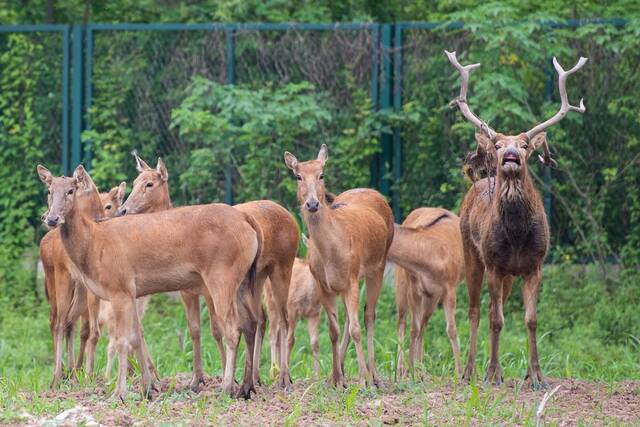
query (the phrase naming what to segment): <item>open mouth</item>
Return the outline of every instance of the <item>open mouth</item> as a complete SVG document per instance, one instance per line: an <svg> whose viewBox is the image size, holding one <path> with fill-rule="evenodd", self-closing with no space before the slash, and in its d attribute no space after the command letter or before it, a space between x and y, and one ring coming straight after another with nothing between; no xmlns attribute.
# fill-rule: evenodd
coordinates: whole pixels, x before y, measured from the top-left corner
<svg viewBox="0 0 640 427"><path fill-rule="evenodd" d="M520 165L520 159L517 155L511 154L505 154L503 158L502 164L505 165L509 164Z"/></svg>

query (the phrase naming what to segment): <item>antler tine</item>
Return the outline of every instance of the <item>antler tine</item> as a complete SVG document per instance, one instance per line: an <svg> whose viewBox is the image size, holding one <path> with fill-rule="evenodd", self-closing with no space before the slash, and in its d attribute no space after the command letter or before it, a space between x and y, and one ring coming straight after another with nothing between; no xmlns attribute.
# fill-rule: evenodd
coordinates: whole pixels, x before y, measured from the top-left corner
<svg viewBox="0 0 640 427"><path fill-rule="evenodd" d="M469 77L470 72L480 67L480 63L471 64L464 66L461 65L457 59L456 51L450 52L445 50L446 55L453 66L459 71L462 80L460 94L458 97L451 101L451 105L457 105L464 117L484 133L492 140L495 138L496 132L470 110L467 100L467 96Z"/></svg>
<svg viewBox="0 0 640 427"><path fill-rule="evenodd" d="M567 71L564 70L555 57L553 59L553 64L558 74L558 83L561 102L560 110L553 116L544 122L539 124L530 130L526 132L527 138L531 139L538 134L546 129L562 120L568 112L572 111L580 113L584 113L586 109L582 98L578 107L569 104L566 88L566 81L568 76L578 71L587 62L588 58L581 57L574 67Z"/></svg>

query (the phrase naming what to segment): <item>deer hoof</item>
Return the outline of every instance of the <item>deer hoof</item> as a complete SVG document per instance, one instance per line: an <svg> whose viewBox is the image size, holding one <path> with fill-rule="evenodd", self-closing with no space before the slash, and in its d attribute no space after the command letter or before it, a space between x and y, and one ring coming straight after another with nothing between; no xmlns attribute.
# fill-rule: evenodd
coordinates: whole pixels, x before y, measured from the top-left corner
<svg viewBox="0 0 640 427"><path fill-rule="evenodd" d="M249 383L243 383L241 387L237 390L235 397L239 399L240 398L244 398L245 400L249 400L251 399L251 395L252 391L255 395L256 391L254 385Z"/></svg>
<svg viewBox="0 0 640 427"><path fill-rule="evenodd" d="M502 368L498 365L490 365L487 371L486 375L484 379L484 385L490 384L496 386L502 385L503 381Z"/></svg>
<svg viewBox="0 0 640 427"><path fill-rule="evenodd" d="M194 393L198 393L200 389L200 384L205 384L203 376L199 375L198 376L194 376L194 377L190 383L190 388Z"/></svg>

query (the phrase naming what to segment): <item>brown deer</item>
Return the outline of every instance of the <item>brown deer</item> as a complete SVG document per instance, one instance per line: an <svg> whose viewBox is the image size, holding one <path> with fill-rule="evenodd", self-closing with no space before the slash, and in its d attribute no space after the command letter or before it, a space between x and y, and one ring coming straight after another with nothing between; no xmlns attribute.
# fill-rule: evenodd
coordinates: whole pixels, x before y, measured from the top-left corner
<svg viewBox="0 0 640 427"><path fill-rule="evenodd" d="M284 153L285 164L293 171L297 180L297 198L301 205L302 216L309 232L310 242L310 254L309 265L312 273L318 282L322 304L327 312L333 359L332 381L335 386L344 386L344 375L341 361L343 356L338 348L339 331L336 302L336 296L342 296L346 309L349 335L354 341L359 367L359 383L363 385L378 384L376 371L373 339L374 333L375 307L381 290L387 254L393 238L393 215L387 202L381 194L372 189L354 189L343 192L328 204L324 183L324 167L328 157L328 147L323 143L316 160L300 162L289 152ZM362 348L358 315L359 309L359 280L366 277L366 295L365 316L368 356L366 363ZM289 342L293 331L289 329Z"/></svg>
<svg viewBox="0 0 640 427"><path fill-rule="evenodd" d="M541 198L533 183L528 171L527 162L533 152L542 147L545 157L539 156L540 161L547 166L557 164L551 157L544 130L560 121L570 111L582 113L586 110L581 99L579 108L569 104L566 88L566 79L581 68L588 60L582 56L572 69L565 71L554 57L553 64L559 76L560 110L551 118L528 131L517 135L506 135L496 132L472 113L467 103L469 73L481 64L463 66L458 62L455 52L446 52L450 62L460 72L462 79L460 94L452 103L458 106L464 117L480 130L476 135L478 154L494 159L495 177L490 176L474 183L465 196L461 209L461 231L463 240L469 301L470 337L468 362L463 377L468 381L473 373L476 355L476 345L480 308L480 293L485 270L488 277L490 300L489 314L490 328L490 361L484 381L499 385L503 382L502 369L499 362L499 336L504 322L503 305L510 294L514 277L523 277L523 297L525 308L525 324L528 330L529 348L529 363L526 379L533 389L546 386L539 364L536 336L537 321L536 304L542 277L541 268L549 246L549 229Z"/></svg>
<svg viewBox="0 0 640 427"><path fill-rule="evenodd" d="M288 355L292 352L294 341L296 324L299 318L307 319L310 343L314 361L314 372L316 376L320 377L319 350L319 330L321 310L320 294L317 283L311 272L307 259L296 258L293 267L287 305L287 320L289 333L288 338ZM270 319L270 341L272 362L278 366L280 365L279 358L282 353L280 347L283 343L277 334L279 327ZM269 313L277 308L270 306L273 299L271 288L268 284L264 287ZM308 247L306 236L302 235L303 240Z"/></svg>
<svg viewBox="0 0 640 427"><path fill-rule="evenodd" d="M44 221L51 227L59 227L63 245L76 268L74 272L97 297L112 302L115 320L115 336L119 357L119 367L115 395L123 400L126 392L127 358L134 350L140 363L143 391L148 397L154 388L151 373L145 361L143 346L144 339L136 309L135 298L154 293L180 290L205 285L213 299L228 349L225 372L222 387L225 392L249 398L254 389L251 357L246 358L243 384L236 393L234 379L237 352L240 336L244 334L248 352L253 353L257 319L256 308L244 303L246 293L256 292L256 263L260 254L262 237L260 229L252 218L226 205L216 204L185 207L152 214L132 215L97 223L92 216L83 215L82 205L95 204L98 194L91 178L82 166L78 166L72 178L53 176L44 166L38 165L38 174L49 190L48 213Z"/></svg>
<svg viewBox="0 0 640 427"><path fill-rule="evenodd" d="M409 370L413 371L415 360L423 360L423 330L441 300L446 320L446 329L454 355L456 374L461 375L461 360L455 319L456 299L456 290L464 275L464 256L458 216L451 212L440 208L418 208L410 213L402 225L396 225L392 244L388 254L388 260L396 264L396 300L398 312L398 361L397 370L401 377L405 374L403 345L405 330L405 318L408 310L411 310L411 336L409 356Z"/></svg>
<svg viewBox="0 0 640 427"><path fill-rule="evenodd" d="M73 366L74 350L73 344L75 328L78 319L82 317L81 339L76 369L80 369L82 365L87 341L89 337L89 324L86 289L83 284L73 278L71 273L72 269L71 261L63 247L60 235L60 230L54 229L47 233L40 242L40 256L43 264L45 291L50 307L49 323L53 338L54 358L54 374L51 386L56 388L63 377L63 339L66 340L67 354L67 368L70 372ZM126 183L122 182L119 186L112 189L107 193L100 193L100 205L86 207L90 210L85 215L93 215L95 219L112 217L123 201Z"/></svg>
<svg viewBox="0 0 640 427"><path fill-rule="evenodd" d="M268 200L260 200L237 205L234 208L255 219L262 232L263 244L257 267L257 289L252 304L258 305L265 279L269 278L269 305L272 309L269 314L273 325L277 325L276 333L284 343L287 333L286 310L287 298L292 267L297 250L299 233L296 221L288 211L276 203ZM168 185L168 171L160 158L155 169L151 168L139 156L135 155L139 175L134 182L132 192L118 211L118 215L161 211L172 208ZM194 351L194 377L192 388L197 388L203 377L202 373L200 349L200 326L199 293L205 297L210 315L212 333L216 339L221 355L225 354L216 320L216 312L206 289L202 288L181 292L187 315ZM259 310L258 315L259 322L254 355L254 381L259 381L258 369L260 360L264 317ZM286 387L291 384L288 368L288 351L280 356L280 371L279 386Z"/></svg>

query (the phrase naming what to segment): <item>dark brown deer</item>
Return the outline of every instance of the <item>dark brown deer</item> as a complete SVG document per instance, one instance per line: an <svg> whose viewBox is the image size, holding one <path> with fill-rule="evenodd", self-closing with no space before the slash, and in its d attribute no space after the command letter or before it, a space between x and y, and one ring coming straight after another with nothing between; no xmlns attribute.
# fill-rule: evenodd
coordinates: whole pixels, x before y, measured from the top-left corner
<svg viewBox="0 0 640 427"><path fill-rule="evenodd" d="M47 233L40 242L40 256L43 264L44 274L45 293L50 306L50 327L53 337L54 359L54 375L51 387L56 388L63 377L63 339L66 340L67 354L67 368L70 372L73 366L74 350L73 346L75 327L78 319L82 317L81 340L76 369L80 369L83 363L86 344L90 334L86 289L83 284L73 278L71 260L64 249L60 235L60 230L54 229ZM122 182L119 186L112 189L107 193L100 193L100 204L95 206L86 206L89 211L85 215L93 215L96 219L112 217L123 201L126 183Z"/></svg>
<svg viewBox="0 0 640 427"><path fill-rule="evenodd" d="M332 382L337 386L344 386L344 377L341 361L343 355L338 348L339 330L336 302L336 296L342 296L346 308L349 334L355 345L359 367L359 383L363 386L378 383L376 371L373 340L374 336L375 309L381 289L387 253L393 238L393 215L387 202L381 194L371 189L352 189L339 194L330 205L327 201L324 183L324 167L328 157L328 148L323 143L316 160L300 162L289 151L284 154L285 165L294 172L298 182L297 195L303 218L309 232L310 244L310 253L309 265L312 273L320 285L321 300L328 316L333 359ZM366 363L362 348L358 315L360 293L359 280L366 277L366 297L365 314L368 356Z"/></svg>
<svg viewBox="0 0 640 427"><path fill-rule="evenodd" d="M398 311L398 362L397 369L400 377L405 374L403 344L406 324L405 319L408 310L411 310L411 340L409 354L409 370L413 370L415 360L423 360L423 331L439 302L442 301L446 322L446 329L454 355L456 374L461 375L461 361L455 317L456 301L456 290L464 275L464 260L462 239L460 233L460 219L453 213L441 208L424 208L413 210L401 225L396 225L392 244L388 254L388 260L396 264L396 300Z"/></svg>
<svg viewBox="0 0 640 427"><path fill-rule="evenodd" d="M127 362L129 354L134 350L140 363L143 391L148 397L153 389L153 380L145 359L143 344L144 339L136 309L135 298L154 293L180 290L205 285L212 297L228 348L226 366L222 387L225 392L249 398L254 388L252 358L246 358L243 384L237 393L234 378L237 352L240 336L244 334L249 354L253 354L257 320L255 307L243 303L249 298L243 295L256 291L256 264L261 251L262 235L260 229L252 218L226 205L216 204L185 207L152 214L127 216L97 223L94 217L83 215L82 206L87 203L96 204L98 193L89 175L81 165L76 169L72 178L53 176L44 166L38 165L38 174L49 190L49 211L43 221L51 227L59 226L63 245L83 282L97 297L110 301L114 310L116 339L119 357L119 369L115 395L123 400L126 392Z"/></svg>
<svg viewBox="0 0 640 427"><path fill-rule="evenodd" d="M254 295L255 299L252 303L257 306L267 277L270 291L267 295L271 309L269 313L276 334L281 342L286 342L287 333L286 310L289 286L293 264L297 250L299 235L297 223L291 214L277 203L267 200L259 200L233 206L239 211L250 216L256 221L262 232L263 244L257 267L257 291ZM168 171L160 158L155 169L151 168L139 156L135 155L139 174L134 182L132 192L118 211L118 215L165 211L172 207L168 185ZM192 389L196 389L203 380L200 344L200 322L199 295L203 295L208 307L211 321L210 325L222 356L225 354L214 306L205 288L195 288L180 292L186 310L189 327L193 342L194 374ZM259 312L254 358L254 381L259 381L258 373L261 351L264 316ZM279 383L280 387L288 387L291 383L288 366L288 352L284 345L280 347L283 353L278 357L280 372Z"/></svg>
<svg viewBox="0 0 640 427"><path fill-rule="evenodd" d="M476 133L479 153L494 159L495 177L490 176L474 183L465 196L461 209L461 231L463 239L469 300L470 336L468 361L463 378L469 381L475 368L476 345L480 308L480 293L485 270L488 277L490 300L489 314L490 328L490 361L484 381L499 385L503 382L502 370L499 360L499 336L504 322L503 305L510 294L514 277L523 277L523 297L525 308L525 324L528 330L529 346L529 363L526 379L533 389L546 386L539 364L536 335L537 321L536 304L542 277L541 268L549 247L549 228L541 199L528 172L527 161L536 150L542 147L545 156L539 156L540 161L547 166L556 164L551 157L544 130L560 121L570 111L582 113L586 110L581 99L579 108L569 104L566 88L566 79L581 68L588 60L582 56L572 69L565 71L554 57L553 64L559 76L560 109L554 116L526 132L516 135L506 135L496 132L472 113L467 103L469 73L481 64L463 66L458 62L455 52L446 52L449 60L462 76L460 95L452 103L458 107L466 119L475 125L480 132Z"/></svg>

